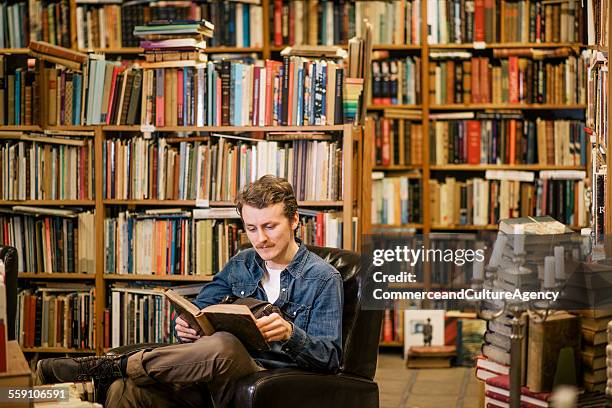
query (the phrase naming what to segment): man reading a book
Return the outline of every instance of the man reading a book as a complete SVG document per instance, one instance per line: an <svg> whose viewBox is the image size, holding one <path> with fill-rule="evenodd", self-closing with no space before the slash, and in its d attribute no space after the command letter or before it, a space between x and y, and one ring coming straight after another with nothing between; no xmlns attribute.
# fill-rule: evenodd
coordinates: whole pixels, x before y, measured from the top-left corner
<svg viewBox="0 0 612 408"><path fill-rule="evenodd" d="M110 383L106 399L107 406L117 407L126 406L205 406L210 394L216 407L227 407L233 399L233 386L237 379L267 368L293 367L322 372L337 372L341 358L343 293L342 279L338 271L308 249L294 234L299 222L297 202L292 187L286 180L268 175L245 187L236 198L236 205L253 248L245 250L234 256L220 272L215 275L213 281L202 289L193 303L201 309L221 302L228 296L257 299L270 302L281 311L257 319L257 326L271 348L265 351L248 350L231 332L217 332L210 336L202 336L181 317L176 318L175 331L181 343L157 348L141 350L130 355L48 359L39 361L37 373L42 383L65 382L94 379L102 393Z"/></svg>

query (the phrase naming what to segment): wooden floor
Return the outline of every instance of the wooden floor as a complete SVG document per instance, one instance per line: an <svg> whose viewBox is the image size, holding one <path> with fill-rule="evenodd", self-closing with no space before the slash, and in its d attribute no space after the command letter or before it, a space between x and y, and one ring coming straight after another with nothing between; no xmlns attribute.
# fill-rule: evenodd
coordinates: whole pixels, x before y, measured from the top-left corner
<svg viewBox="0 0 612 408"><path fill-rule="evenodd" d="M380 408L444 408L448 407L459 408L478 408L479 383L475 378L473 368L458 367L446 369L406 369L401 354L380 353L375 380L378 384L380 392Z"/></svg>

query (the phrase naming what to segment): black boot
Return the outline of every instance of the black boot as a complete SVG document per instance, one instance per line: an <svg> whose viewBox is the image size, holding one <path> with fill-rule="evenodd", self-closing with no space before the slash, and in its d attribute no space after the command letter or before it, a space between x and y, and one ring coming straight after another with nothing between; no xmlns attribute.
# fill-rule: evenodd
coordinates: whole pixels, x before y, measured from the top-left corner
<svg viewBox="0 0 612 408"><path fill-rule="evenodd" d="M87 382L93 380L95 386L96 400L98 400L106 394L107 389L114 380L126 377L125 372L125 364L122 364L122 356L92 356L88 357L71 358L67 357L61 358L51 358L38 361L36 372L40 384L44 384L70 382Z"/></svg>

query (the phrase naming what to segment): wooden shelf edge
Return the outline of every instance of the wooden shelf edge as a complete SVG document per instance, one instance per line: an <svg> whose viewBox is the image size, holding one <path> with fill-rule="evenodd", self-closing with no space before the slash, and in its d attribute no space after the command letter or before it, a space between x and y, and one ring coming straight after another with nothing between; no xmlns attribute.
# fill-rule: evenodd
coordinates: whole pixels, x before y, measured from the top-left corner
<svg viewBox="0 0 612 408"><path fill-rule="evenodd" d="M207 282L212 281L213 277L212 275L150 275L128 274L104 274L104 280L111 281L132 281L136 280L141 281L168 281L191 282Z"/></svg>
<svg viewBox="0 0 612 408"><path fill-rule="evenodd" d="M147 206L175 206L196 207L196 200L130 200L106 199L102 201L104 205L124 205ZM344 201L299 201L297 205L304 207L340 207L344 205ZM209 207L234 207L234 203L228 201L224 202L210 202Z"/></svg>
<svg viewBox="0 0 612 408"><path fill-rule="evenodd" d="M0 206L17 206L21 205L28 206L95 206L95 200L26 200L22 201L18 200L0 200Z"/></svg>
<svg viewBox="0 0 612 408"><path fill-rule="evenodd" d="M443 225L432 225L430 230L438 230L442 231L447 230L451 231L452 230L497 230L499 225L493 224L488 225L447 225L449 226Z"/></svg>
<svg viewBox="0 0 612 408"><path fill-rule="evenodd" d="M484 110L488 109L493 110L567 110L577 110L586 109L587 105L577 104L570 105L560 104L515 104L505 103L497 104L492 103L488 104L429 104L429 110L451 111L470 110Z"/></svg>
<svg viewBox="0 0 612 408"><path fill-rule="evenodd" d="M424 227L423 224L414 223L416 224L372 224L372 229L421 229Z"/></svg>
<svg viewBox="0 0 612 408"><path fill-rule="evenodd" d="M404 343L403 342L395 341L383 341L379 342L379 347L403 347L404 345Z"/></svg>
<svg viewBox="0 0 612 408"><path fill-rule="evenodd" d="M479 45L475 47L474 43L465 43L457 44L453 43L441 44L428 44L429 49L434 50L443 49L484 49L507 48L547 48L576 47L586 47L586 45L578 43L556 43L552 42L538 43L507 42L505 43L484 43L484 48Z"/></svg>
<svg viewBox="0 0 612 408"><path fill-rule="evenodd" d="M220 46L218 47L208 47L202 50L205 54L208 53L259 53L263 52L263 47L242 47ZM122 47L120 48L101 48L79 49L79 52L87 53L91 52L111 54L141 54L145 52L144 48L136 47Z"/></svg>
<svg viewBox="0 0 612 408"><path fill-rule="evenodd" d="M344 127L351 124L342 124L340 125L301 126L204 126L200 127L196 126L174 126L154 127L155 132L242 132L275 132L310 131L344 131ZM102 130L107 132L120 131L141 131L141 125L103 125Z"/></svg>
<svg viewBox="0 0 612 408"><path fill-rule="evenodd" d="M0 48L0 54L28 54L29 52L29 48Z"/></svg>
<svg viewBox="0 0 612 408"><path fill-rule="evenodd" d="M474 171L497 170L530 170L534 171L545 170L586 170L585 166L567 166L545 165L540 165L536 164L530 165L517 164L513 165L505 165L465 164L458 164L452 165L430 165L430 170L437 171Z"/></svg>
<svg viewBox="0 0 612 408"><path fill-rule="evenodd" d="M88 280L95 280L96 277L95 274L77 273L41 273L25 272L21 272L17 274L19 279L35 279L46 280L65 279Z"/></svg>

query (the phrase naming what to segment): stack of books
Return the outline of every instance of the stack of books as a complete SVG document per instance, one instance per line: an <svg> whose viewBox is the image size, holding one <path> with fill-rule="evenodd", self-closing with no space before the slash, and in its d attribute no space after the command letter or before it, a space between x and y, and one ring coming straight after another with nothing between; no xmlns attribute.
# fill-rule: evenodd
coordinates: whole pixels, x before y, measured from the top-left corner
<svg viewBox="0 0 612 408"><path fill-rule="evenodd" d="M41 41L31 41L29 45L29 54L34 57L40 59L64 66L77 71L81 71L82 67L88 60L88 56L85 54L77 52L73 50Z"/></svg>
<svg viewBox="0 0 612 408"><path fill-rule="evenodd" d="M487 379L485 386L485 408L504 408L509 407L510 397L510 384L508 375L501 375ZM521 390L520 400L522 407L540 407L545 408L549 407L550 392L534 392L527 387L523 386Z"/></svg>
<svg viewBox="0 0 612 408"><path fill-rule="evenodd" d="M603 392L604 390L608 391L610 381L607 377L607 368L612 366L612 360L607 356L612 356L610 343L612 328L610 324L612 319L612 310L595 309L581 310L582 349L581 351L583 371L584 388L588 391L594 391Z"/></svg>
<svg viewBox="0 0 612 408"><path fill-rule="evenodd" d="M183 21L163 20L157 20L134 28L134 35L143 39L140 43L140 47L144 49L146 62L142 64L142 68L174 68L196 66L206 62L206 55L202 52L206 47L205 38L211 38L214 31L214 25L206 20L187 20Z"/></svg>

